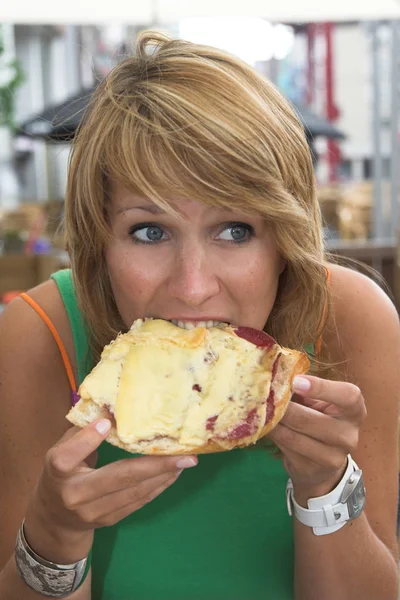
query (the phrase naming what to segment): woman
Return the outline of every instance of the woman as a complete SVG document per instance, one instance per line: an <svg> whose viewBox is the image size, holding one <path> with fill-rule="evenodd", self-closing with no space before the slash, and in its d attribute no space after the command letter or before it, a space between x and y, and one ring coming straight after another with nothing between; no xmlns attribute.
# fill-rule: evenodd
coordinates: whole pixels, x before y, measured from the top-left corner
<svg viewBox="0 0 400 600"><path fill-rule="evenodd" d="M74 600L103 599L335 599L394 600L397 596L396 516L397 496L397 433L400 348L398 314L388 298L373 282L362 275L326 261L311 160L304 133L290 107L275 88L244 63L217 50L166 38L151 31L139 38L136 57L125 60L100 85L75 142L69 169L65 225L73 276L66 270L11 303L0 319L0 344L2 497L0 598L23 600L65 594ZM71 403L71 392L96 362L103 346L143 315L187 321L219 320L266 330L283 345L309 351L315 374L294 379L295 400L269 438L279 452L279 457L265 446L197 457L134 457L104 442L110 423L104 419L78 431L64 419ZM67 372L49 327L28 302L50 319L73 366ZM351 490L349 504L338 504L344 489ZM364 511L363 485L357 465L362 471L368 498ZM288 501L292 517L288 515L284 492L290 477ZM63 586L62 576L74 578ZM12 550L19 530L16 555Z"/></svg>

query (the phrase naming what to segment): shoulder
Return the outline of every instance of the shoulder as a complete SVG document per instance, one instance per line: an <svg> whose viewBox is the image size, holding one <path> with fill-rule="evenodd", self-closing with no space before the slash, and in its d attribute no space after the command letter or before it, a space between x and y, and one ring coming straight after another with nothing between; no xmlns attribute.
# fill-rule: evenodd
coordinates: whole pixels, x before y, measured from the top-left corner
<svg viewBox="0 0 400 600"><path fill-rule="evenodd" d="M60 352L53 336L45 322L29 304L21 298L15 298L6 308L0 316L0 374L0 387L3 404L6 397L13 396L16 389L20 391L20 397L24 397L24 393L33 392L35 388L54 390L67 391L70 397L69 384ZM65 347L68 354L72 360L74 354L72 336L64 306L56 284L50 280L28 291L28 295L35 301L51 320ZM53 405L53 409L57 411L57 405Z"/></svg>
<svg viewBox="0 0 400 600"><path fill-rule="evenodd" d="M45 322L29 304L21 298L16 298L7 307L0 318L0 338L4 335L23 336L25 340L24 345L26 351L33 350L35 354L40 353L44 362L53 362L58 356L59 352L54 338ZM76 378L76 360L72 332L68 317L60 294L57 286L52 279L34 288L30 289L27 293L44 312L53 324L62 341L72 365ZM31 331L32 335L27 336L27 332Z"/></svg>
<svg viewBox="0 0 400 600"><path fill-rule="evenodd" d="M331 272L330 295L331 308L330 315L327 325L326 341L342 351L346 358L355 351L361 353L371 347L378 348L381 355L387 352L399 352L400 338L400 329L398 312L392 301L382 288L368 276L348 268L332 264L328 266Z"/></svg>
<svg viewBox="0 0 400 600"><path fill-rule="evenodd" d="M33 413L48 420L57 415L65 415L70 406L71 390L62 358L54 338L47 325L31 306L21 298L16 298L6 308L0 317L0 389L3 415L7 412L24 416ZM72 337L63 303L56 285L53 281L49 281L28 291L28 295L43 309L54 325L70 357L74 355ZM66 430L63 422L60 430Z"/></svg>

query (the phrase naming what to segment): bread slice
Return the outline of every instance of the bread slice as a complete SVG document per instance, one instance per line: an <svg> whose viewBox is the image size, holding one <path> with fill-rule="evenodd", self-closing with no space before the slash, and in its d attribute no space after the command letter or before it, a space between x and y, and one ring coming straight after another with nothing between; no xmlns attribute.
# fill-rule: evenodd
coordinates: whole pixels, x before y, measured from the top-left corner
<svg viewBox="0 0 400 600"><path fill-rule="evenodd" d="M162 319L137 319L127 333L121 334L104 349L99 362L79 387L80 399L67 415L69 422L81 427L101 417L111 419L112 427L106 441L132 453L159 455L198 454L224 451L253 444L273 429L283 416L291 397L291 383L294 375L307 372L310 363L305 353L281 347L269 335L254 329L223 324L211 328L197 327L189 331Z"/></svg>

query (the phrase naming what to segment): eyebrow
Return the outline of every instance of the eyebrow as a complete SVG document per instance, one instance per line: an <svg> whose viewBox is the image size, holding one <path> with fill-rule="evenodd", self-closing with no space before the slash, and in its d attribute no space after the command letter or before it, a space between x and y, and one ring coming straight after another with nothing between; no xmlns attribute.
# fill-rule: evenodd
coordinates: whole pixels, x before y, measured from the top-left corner
<svg viewBox="0 0 400 600"><path fill-rule="evenodd" d="M139 210L151 213L152 214L168 214L165 210L155 204L147 204L149 205L135 206L123 208L117 211L117 215L122 214L131 210ZM210 206L209 209L216 211L220 210L224 212L228 212L234 214L235 211L231 209L214 206Z"/></svg>
<svg viewBox="0 0 400 600"><path fill-rule="evenodd" d="M119 214L126 212L130 210L139 210L149 212L153 214L158 214L165 213L165 211L161 208L154 204L143 206L135 206L124 208L122 208L116 212Z"/></svg>

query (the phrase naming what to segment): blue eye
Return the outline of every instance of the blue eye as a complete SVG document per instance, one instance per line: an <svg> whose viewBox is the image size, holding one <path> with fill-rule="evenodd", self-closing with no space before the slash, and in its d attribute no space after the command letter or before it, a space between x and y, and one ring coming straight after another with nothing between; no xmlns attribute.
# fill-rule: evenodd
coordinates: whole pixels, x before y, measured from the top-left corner
<svg viewBox="0 0 400 600"><path fill-rule="evenodd" d="M239 223L231 223L227 228L226 226L218 236L218 239L238 244L249 241L254 234L254 230L250 225Z"/></svg>
<svg viewBox="0 0 400 600"><path fill-rule="evenodd" d="M140 224L130 229L129 233L133 240L133 241L137 243L152 244L156 243L165 239L165 234L163 230L160 226L152 224Z"/></svg>
<svg viewBox="0 0 400 600"><path fill-rule="evenodd" d="M156 244L164 241L168 239L168 236L162 227L153 223L140 223L130 228L129 234L134 243L145 244ZM236 244L240 244L250 241L254 234L254 230L252 226L242 223L226 223L221 230L216 239Z"/></svg>

